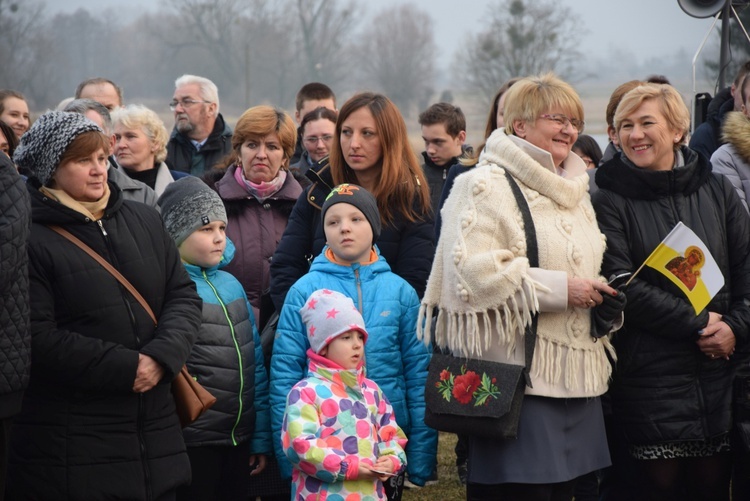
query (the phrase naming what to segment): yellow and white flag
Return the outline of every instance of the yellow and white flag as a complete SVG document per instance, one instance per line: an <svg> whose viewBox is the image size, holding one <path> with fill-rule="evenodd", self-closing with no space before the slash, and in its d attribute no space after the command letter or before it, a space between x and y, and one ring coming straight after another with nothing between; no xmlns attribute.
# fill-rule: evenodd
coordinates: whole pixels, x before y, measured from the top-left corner
<svg viewBox="0 0 750 501"><path fill-rule="evenodd" d="M698 314L704 309L724 284L724 278L720 270L705 244L690 228L679 222L651 254L646 260L644 264L656 270L664 275L682 290Z"/></svg>

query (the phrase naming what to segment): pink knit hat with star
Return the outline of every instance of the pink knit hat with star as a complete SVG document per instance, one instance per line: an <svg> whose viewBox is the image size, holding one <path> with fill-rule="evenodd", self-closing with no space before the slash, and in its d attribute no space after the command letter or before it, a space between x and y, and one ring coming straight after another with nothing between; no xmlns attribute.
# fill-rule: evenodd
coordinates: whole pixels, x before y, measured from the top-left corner
<svg viewBox="0 0 750 501"><path fill-rule="evenodd" d="M353 303L352 299L336 291L325 289L320 289L313 292L299 311L305 326L311 349L317 354L335 338L340 335L351 330L361 331L364 337L364 343L366 343L368 336L362 316Z"/></svg>

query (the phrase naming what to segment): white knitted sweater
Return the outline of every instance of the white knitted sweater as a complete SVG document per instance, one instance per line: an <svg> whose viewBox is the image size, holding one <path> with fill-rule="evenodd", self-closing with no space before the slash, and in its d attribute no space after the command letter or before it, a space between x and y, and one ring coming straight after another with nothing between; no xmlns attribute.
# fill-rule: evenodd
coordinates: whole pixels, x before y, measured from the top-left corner
<svg viewBox="0 0 750 501"><path fill-rule="evenodd" d="M434 335L436 344L458 355L524 365L523 328L539 308L537 293L548 292L544 285L530 277L522 217L504 173L504 168L516 179L529 205L535 225L540 269L561 271L572 277L598 278L606 240L599 230L588 193L588 176L584 175L585 167L581 159L572 153L563 163L564 175L557 174L550 154L517 137L508 138L502 130L496 130L489 138L476 168L458 177L441 212L443 223L435 257L420 311L418 334L428 341L432 335L429 319L438 312ZM536 345L531 372L533 388L527 388L527 394L555 397L589 397L601 395L607 389L611 368L605 350L614 354L607 338L596 341L590 336L590 309L569 308L556 312L540 311Z"/></svg>

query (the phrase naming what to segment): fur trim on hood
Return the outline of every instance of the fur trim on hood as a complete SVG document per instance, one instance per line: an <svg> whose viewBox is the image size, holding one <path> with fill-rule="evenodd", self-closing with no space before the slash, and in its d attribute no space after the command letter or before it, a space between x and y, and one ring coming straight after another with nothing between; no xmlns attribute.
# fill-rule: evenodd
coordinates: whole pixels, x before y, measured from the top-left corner
<svg viewBox="0 0 750 501"><path fill-rule="evenodd" d="M735 111L727 114L722 130L722 140L732 145L745 163L750 165L750 118L741 112Z"/></svg>

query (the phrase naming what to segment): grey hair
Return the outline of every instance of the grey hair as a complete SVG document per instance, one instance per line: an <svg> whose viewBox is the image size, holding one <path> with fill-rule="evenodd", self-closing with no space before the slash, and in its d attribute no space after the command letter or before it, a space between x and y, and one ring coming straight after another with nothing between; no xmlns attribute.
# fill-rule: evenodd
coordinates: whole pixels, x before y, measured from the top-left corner
<svg viewBox="0 0 750 501"><path fill-rule="evenodd" d="M91 99L83 98L75 99L66 105L62 111L77 113L83 115L88 111L93 111L99 114L102 118L105 130L105 134L110 135L112 134L112 120L108 109L100 103Z"/></svg>
<svg viewBox="0 0 750 501"><path fill-rule="evenodd" d="M216 104L215 118L219 113L220 105L217 86L209 79L203 77L186 74L178 78L175 82L175 89L186 85L195 84L199 86L200 97L205 101Z"/></svg>

